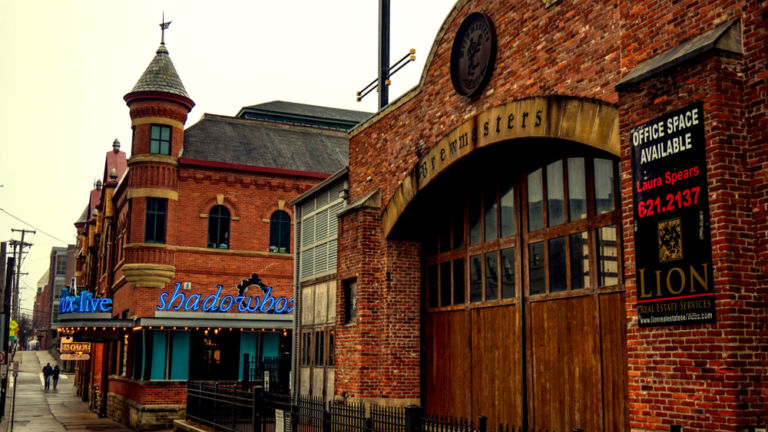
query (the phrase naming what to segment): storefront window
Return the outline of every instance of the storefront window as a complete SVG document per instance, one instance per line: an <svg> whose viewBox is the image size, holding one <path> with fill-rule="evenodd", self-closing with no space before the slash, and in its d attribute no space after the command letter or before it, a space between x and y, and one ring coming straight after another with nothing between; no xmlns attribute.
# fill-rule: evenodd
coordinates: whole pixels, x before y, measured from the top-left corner
<svg viewBox="0 0 768 432"><path fill-rule="evenodd" d="M236 380L240 369L232 366L240 363L240 339L239 332L215 329L201 330L191 334L189 356L189 379L196 380Z"/></svg>

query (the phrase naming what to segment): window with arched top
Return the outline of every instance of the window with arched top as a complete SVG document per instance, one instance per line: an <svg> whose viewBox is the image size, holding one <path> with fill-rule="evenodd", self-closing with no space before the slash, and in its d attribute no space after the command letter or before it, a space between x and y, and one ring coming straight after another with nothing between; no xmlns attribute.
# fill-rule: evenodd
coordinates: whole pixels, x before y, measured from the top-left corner
<svg viewBox="0 0 768 432"><path fill-rule="evenodd" d="M270 216L270 236L269 251L279 253L290 253L290 216L285 211L277 210Z"/></svg>
<svg viewBox="0 0 768 432"><path fill-rule="evenodd" d="M217 205L210 210L208 218L209 222L208 233L208 248L229 249L230 222L231 218L229 210L224 205Z"/></svg>

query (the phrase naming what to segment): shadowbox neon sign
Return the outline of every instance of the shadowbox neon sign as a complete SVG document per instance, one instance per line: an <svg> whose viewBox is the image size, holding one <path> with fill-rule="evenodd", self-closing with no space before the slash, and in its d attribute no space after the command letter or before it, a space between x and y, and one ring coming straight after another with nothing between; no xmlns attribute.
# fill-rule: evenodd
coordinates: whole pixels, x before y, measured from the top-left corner
<svg viewBox="0 0 768 432"><path fill-rule="evenodd" d="M85 291L81 291L79 295L70 295L69 288L64 288L60 299L59 310L59 314L76 313L107 313L112 311L112 298L94 298L92 293Z"/></svg>
<svg viewBox="0 0 768 432"><path fill-rule="evenodd" d="M258 276L254 274L248 279L242 281L237 287L239 295L222 295L223 285L217 285L217 292L204 297L198 293L188 294L183 291L180 282L175 283L175 288L172 293L166 292L162 293L159 298L160 304L156 307L156 311L215 312L223 312L236 311L242 313L264 313L287 314L294 312L294 299L282 296L276 297L271 296L273 288L263 284ZM262 296L257 295L247 296L247 287L257 285L263 292Z"/></svg>

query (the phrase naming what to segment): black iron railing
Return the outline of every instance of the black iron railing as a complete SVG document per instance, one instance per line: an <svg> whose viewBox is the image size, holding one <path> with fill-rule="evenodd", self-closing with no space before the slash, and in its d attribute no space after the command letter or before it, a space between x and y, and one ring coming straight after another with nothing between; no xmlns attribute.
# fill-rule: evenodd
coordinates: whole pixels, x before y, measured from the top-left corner
<svg viewBox="0 0 768 432"><path fill-rule="evenodd" d="M254 386L259 386L265 389L265 391L279 393L288 393L290 369L290 356L286 355L271 357L260 359L256 357L252 358L247 354L243 355L242 386L247 389Z"/></svg>
<svg viewBox="0 0 768 432"><path fill-rule="evenodd" d="M230 432L250 432L255 431L252 427L254 423L253 408L255 404L253 392L243 391L236 382L189 382L187 388L187 397L186 418L195 422L212 427L216 430Z"/></svg>
<svg viewBox="0 0 768 432"><path fill-rule="evenodd" d="M481 415L476 421L468 419L427 415L419 406L399 407L390 407L359 403L338 401L324 402L321 397L301 396L292 402L289 395L269 392L258 386L246 391L241 383L219 383L189 382L187 393L187 419L212 428L217 431L232 432L556 432L551 429L536 429L513 425L501 425L491 428L487 428L487 419ZM584 432L581 428L572 432Z"/></svg>

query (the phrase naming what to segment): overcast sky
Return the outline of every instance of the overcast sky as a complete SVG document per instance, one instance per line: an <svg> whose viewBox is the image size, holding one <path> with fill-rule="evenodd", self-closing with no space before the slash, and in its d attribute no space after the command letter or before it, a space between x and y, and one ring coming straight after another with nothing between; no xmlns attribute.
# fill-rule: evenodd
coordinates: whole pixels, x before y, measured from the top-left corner
<svg viewBox="0 0 768 432"><path fill-rule="evenodd" d="M0 242L21 237L11 229L37 230L24 239L34 244L22 265L22 313L31 313L37 284L47 268L51 248L76 242L74 223L87 204L89 192L103 173L105 155L116 137L126 152L130 152L130 120L123 96L130 91L156 53L160 40L159 24L163 13L171 23L165 37L170 56L195 106L185 126L190 127L205 113L235 115L240 107L277 100L375 112L378 94L372 93L361 103L356 102L355 93L376 77L378 0L278 0L208 1L0 0L0 202ZM391 0L391 62L415 47L417 60L392 77L390 101L417 84L435 37L456 0Z"/></svg>

